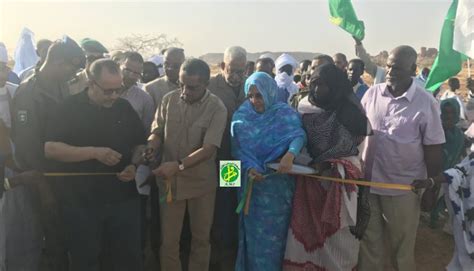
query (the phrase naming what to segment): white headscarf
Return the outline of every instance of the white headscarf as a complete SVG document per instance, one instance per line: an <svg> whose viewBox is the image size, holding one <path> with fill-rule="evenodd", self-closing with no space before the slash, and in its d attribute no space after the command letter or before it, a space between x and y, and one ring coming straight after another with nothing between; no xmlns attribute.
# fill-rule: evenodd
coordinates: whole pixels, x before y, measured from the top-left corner
<svg viewBox="0 0 474 271"><path fill-rule="evenodd" d="M0 41L0 62L7 63L8 63L8 55L6 47L3 42L2 44Z"/></svg>
<svg viewBox="0 0 474 271"><path fill-rule="evenodd" d="M284 53L278 57L275 62L275 64L277 71L282 67L286 65L291 65L293 68L293 70L296 70L298 64L296 59L290 55L285 53Z"/></svg>
<svg viewBox="0 0 474 271"><path fill-rule="evenodd" d="M298 64L295 58L288 54L284 53L276 59L275 64L277 73L275 77L275 80L279 88L286 89L289 94L288 102L293 95L297 93L299 89L298 85L294 81L294 72L296 69ZM279 71L281 67L286 65L291 65L293 69L292 75L289 75L285 72L281 72Z"/></svg>
<svg viewBox="0 0 474 271"><path fill-rule="evenodd" d="M17 74L29 67L36 65L39 59L35 50L34 33L30 30L28 28L24 28L21 33L20 38L17 44L14 55L15 65L13 71Z"/></svg>

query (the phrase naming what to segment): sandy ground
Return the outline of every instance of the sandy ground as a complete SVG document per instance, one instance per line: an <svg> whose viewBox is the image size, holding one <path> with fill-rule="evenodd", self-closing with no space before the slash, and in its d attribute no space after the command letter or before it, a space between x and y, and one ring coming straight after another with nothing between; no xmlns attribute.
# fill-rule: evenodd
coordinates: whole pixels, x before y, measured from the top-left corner
<svg viewBox="0 0 474 271"><path fill-rule="evenodd" d="M445 220L446 219L441 219L438 224L439 226L435 229L430 228L425 218L421 217L417 238L415 255L417 264L417 271L443 271L450 261L452 256L454 243L453 241L453 237L442 230ZM157 271L156 263L153 257L147 257L146 262L145 260L146 271ZM387 261L385 271L396 271L391 266L389 261ZM147 256L151 256L149 252ZM446 212L444 215L447 216Z"/></svg>
<svg viewBox="0 0 474 271"><path fill-rule="evenodd" d="M440 226L435 229L430 228L425 218L422 217L421 219L417 237L415 253L418 271L443 271L450 261L452 256L454 243L453 241L453 237L442 230L445 219L440 220L438 224ZM159 271L155 259L148 247L146 251L145 267L145 271ZM387 258L385 271L396 271L391 266L389 258ZM40 271L49 271L47 267L43 266Z"/></svg>
<svg viewBox="0 0 474 271"><path fill-rule="evenodd" d="M440 229L433 230L424 223L419 226L415 255L416 253L417 271L439 271L445 270L445 268L450 261L452 256L454 243L452 236L444 232Z"/></svg>

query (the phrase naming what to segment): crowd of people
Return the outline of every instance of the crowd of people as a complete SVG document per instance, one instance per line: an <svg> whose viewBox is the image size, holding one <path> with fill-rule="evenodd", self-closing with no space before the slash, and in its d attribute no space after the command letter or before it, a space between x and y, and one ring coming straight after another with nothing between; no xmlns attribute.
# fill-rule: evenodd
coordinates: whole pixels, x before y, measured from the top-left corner
<svg viewBox="0 0 474 271"><path fill-rule="evenodd" d="M183 48L169 48L147 61L137 52L108 51L99 41L87 38L78 43L66 36L56 41L40 40L36 47L39 62L15 75L8 66L8 57L4 44L0 46L0 271L43 270L56 271L143 270L148 246L162 271L219 271L383 270L388 262L397 270L416 270L415 244L421 211L430 211L434 220L444 208L448 209L456 248L447 270L474 270L474 156L465 152L474 134L470 126L474 111L474 99L465 100L455 93L461 86L457 77L449 80L449 89L436 95L423 88L430 69L417 66L417 52L410 46L399 46L391 50L385 68L374 64L358 39L355 45L357 58L348 60L344 54L322 55L299 62L288 53L275 58L264 54L254 62L248 60L246 50L238 45L226 48L218 74L212 75L210 66L201 59L186 58ZM238 159L241 163L241 187L219 187L219 161ZM365 186L331 181L327 179L367 180L380 186ZM297 174L296 164L317 173L312 176ZM370 86L363 79L364 71L373 78L374 84ZM394 185L413 186L413 191L396 189ZM468 78L468 87L474 96L474 83ZM278 163L275 169L268 163Z"/></svg>

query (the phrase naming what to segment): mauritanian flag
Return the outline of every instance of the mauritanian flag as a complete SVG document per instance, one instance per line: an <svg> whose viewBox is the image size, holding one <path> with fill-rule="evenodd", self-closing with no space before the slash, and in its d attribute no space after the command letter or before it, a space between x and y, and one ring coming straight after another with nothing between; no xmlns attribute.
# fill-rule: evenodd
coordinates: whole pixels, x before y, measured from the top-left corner
<svg viewBox="0 0 474 271"><path fill-rule="evenodd" d="M453 49L471 58L474 58L474 0L459 0L454 26Z"/></svg>
<svg viewBox="0 0 474 271"><path fill-rule="evenodd" d="M333 23L339 26L346 31L360 40L363 40L365 33L365 29L363 21L358 20L352 4L350 0L329 0L330 20Z"/></svg>
<svg viewBox="0 0 474 271"><path fill-rule="evenodd" d="M442 30L441 35L438 55L433 65L429 76L426 83L425 88L430 91L434 91L440 87L447 79L458 74L462 69L463 62L467 59L466 55L470 55L469 52L473 53L473 29L474 25L473 16L474 0L453 0L445 19Z"/></svg>

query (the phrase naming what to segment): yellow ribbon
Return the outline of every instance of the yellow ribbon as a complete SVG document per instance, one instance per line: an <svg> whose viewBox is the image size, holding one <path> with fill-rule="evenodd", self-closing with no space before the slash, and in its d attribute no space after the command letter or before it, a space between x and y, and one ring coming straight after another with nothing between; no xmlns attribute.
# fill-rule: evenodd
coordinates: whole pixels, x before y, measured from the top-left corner
<svg viewBox="0 0 474 271"><path fill-rule="evenodd" d="M171 203L172 201L172 194L171 185L171 181L165 180L166 186L166 201L167 203Z"/></svg>
<svg viewBox="0 0 474 271"><path fill-rule="evenodd" d="M411 185L399 184L386 183L376 182L363 181L357 180L343 179L331 177L314 175L298 174L291 174L294 175L298 175L308 177L317 180L324 180L336 182L340 183L349 184L359 185L373 187L389 189L400 190L410 191L414 189Z"/></svg>
<svg viewBox="0 0 474 271"><path fill-rule="evenodd" d="M81 173L57 172L49 172L47 173L43 173L43 176L48 177L59 177L78 176L107 176L116 175L120 173L108 172L95 172L85 173Z"/></svg>

